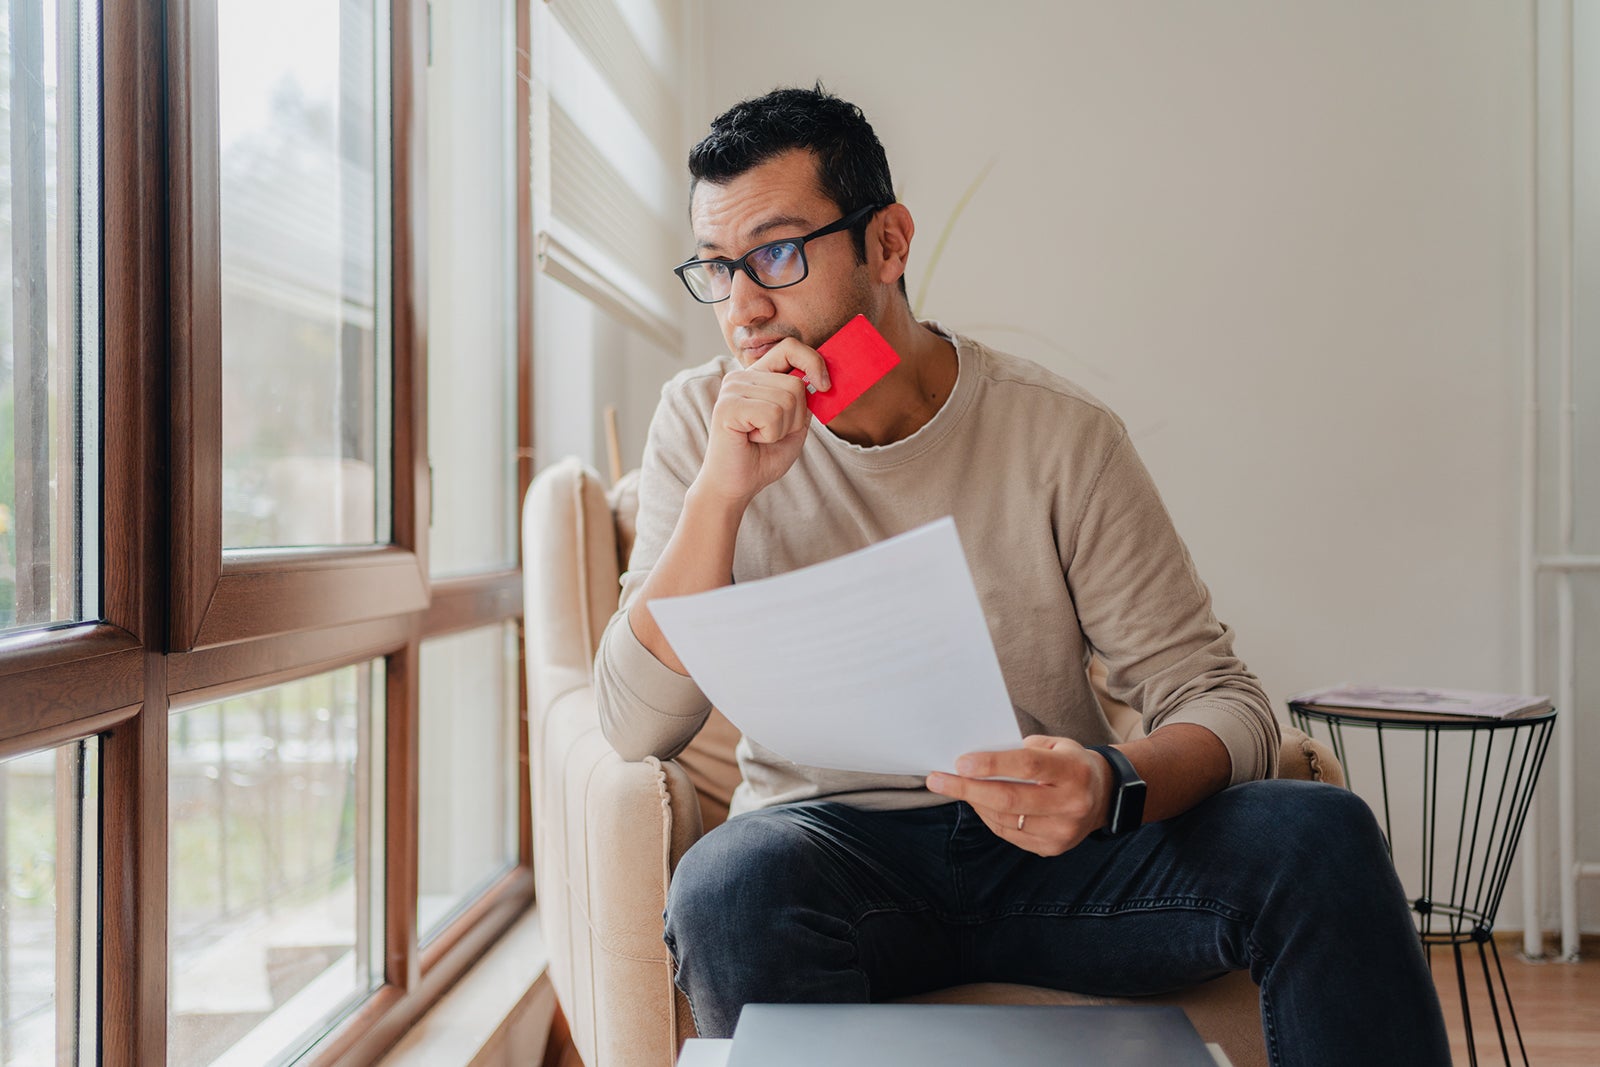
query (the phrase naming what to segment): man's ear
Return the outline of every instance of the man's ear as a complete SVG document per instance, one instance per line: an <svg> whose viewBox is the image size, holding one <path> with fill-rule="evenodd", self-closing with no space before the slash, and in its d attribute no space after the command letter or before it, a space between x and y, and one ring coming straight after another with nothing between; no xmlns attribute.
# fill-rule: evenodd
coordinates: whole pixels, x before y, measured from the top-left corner
<svg viewBox="0 0 1600 1067"><path fill-rule="evenodd" d="M894 284L906 273L909 257L909 248L914 232L914 222L908 209L898 201L879 212L867 233L869 261L875 280L882 284Z"/></svg>

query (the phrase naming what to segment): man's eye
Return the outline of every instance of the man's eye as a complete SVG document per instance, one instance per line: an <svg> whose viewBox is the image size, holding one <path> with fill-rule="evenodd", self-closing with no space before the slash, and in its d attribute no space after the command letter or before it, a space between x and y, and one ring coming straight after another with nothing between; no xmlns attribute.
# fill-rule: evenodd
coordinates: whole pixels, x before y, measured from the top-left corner
<svg viewBox="0 0 1600 1067"><path fill-rule="evenodd" d="M757 269L769 275L780 275L794 263L797 257L798 247L791 243L783 243L762 249L756 258Z"/></svg>

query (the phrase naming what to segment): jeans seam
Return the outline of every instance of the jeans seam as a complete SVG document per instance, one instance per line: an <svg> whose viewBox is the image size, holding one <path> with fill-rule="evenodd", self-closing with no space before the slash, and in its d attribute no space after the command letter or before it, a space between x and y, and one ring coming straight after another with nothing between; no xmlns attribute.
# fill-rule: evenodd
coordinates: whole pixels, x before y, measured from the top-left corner
<svg viewBox="0 0 1600 1067"><path fill-rule="evenodd" d="M963 867L955 855L956 843L964 816L963 804L958 802L955 811L955 818L946 841L946 849L947 865L952 874L952 879L955 903L958 908L965 907L966 889L962 873Z"/></svg>
<svg viewBox="0 0 1600 1067"><path fill-rule="evenodd" d="M1282 1062L1270 997L1265 990L1273 965L1268 962L1263 965L1258 986L1263 1035L1269 1064L1276 1065ZM1251 940L1247 938L1247 947L1251 954L1259 960L1261 958Z"/></svg>
<svg viewBox="0 0 1600 1067"><path fill-rule="evenodd" d="M861 954L858 921L852 921L848 924L850 933L850 940L853 956L851 967L860 978L866 994L867 1003L872 1003L872 985L870 977L861 965Z"/></svg>
<svg viewBox="0 0 1600 1067"><path fill-rule="evenodd" d="M699 1022L693 998L689 992L680 982L680 970L677 961L675 943L670 934L664 933L663 940L667 948L672 984L683 996L689 1008L696 1034L701 1035L703 1031Z"/></svg>
<svg viewBox="0 0 1600 1067"><path fill-rule="evenodd" d="M900 902L891 901L859 905L852 916L845 921L849 931L849 937L854 955L852 969L860 976L867 995L867 1001L872 1003L872 985L870 976L861 965L860 928L865 919L882 914L908 915L929 912L937 913L935 909L925 903L908 906Z"/></svg>
<svg viewBox="0 0 1600 1067"><path fill-rule="evenodd" d="M938 916L944 921L959 924L974 925L1005 918L1024 916L1057 917L1082 916L1112 916L1170 910L1197 910L1206 911L1235 922L1247 921L1250 916L1215 899L1179 896L1130 900L1112 904L1025 905L976 916ZM1257 955L1252 947L1252 955Z"/></svg>
<svg viewBox="0 0 1600 1067"><path fill-rule="evenodd" d="M875 902L858 905L851 917L845 921L853 928L866 918L881 913L890 912L902 914L916 914L933 910L930 905L923 903L909 905L893 900L884 902Z"/></svg>

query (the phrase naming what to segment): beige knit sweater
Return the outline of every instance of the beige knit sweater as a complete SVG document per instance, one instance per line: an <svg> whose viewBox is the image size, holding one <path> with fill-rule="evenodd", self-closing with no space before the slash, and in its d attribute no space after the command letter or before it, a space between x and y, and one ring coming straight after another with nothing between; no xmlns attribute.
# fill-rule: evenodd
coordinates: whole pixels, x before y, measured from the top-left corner
<svg viewBox="0 0 1600 1067"><path fill-rule="evenodd" d="M958 348L958 383L940 411L915 435L883 447L861 447L841 440L814 419L796 465L752 501L737 535L733 580L756 580L836 557L947 515L955 518L1022 735L1045 734L1097 745L1115 741L1084 671L1091 651L1106 663L1110 693L1141 712L1147 732L1177 721L1206 726L1224 742L1232 760L1232 783L1273 776L1279 744L1277 723L1257 680L1232 651L1232 630L1215 620L1209 596L1119 418L1086 391L1028 361L1002 354L929 323ZM602 728L624 759L675 756L706 721L711 706L695 682L663 665L634 637L627 612L675 527L688 488L698 472L722 375L738 365L727 356L679 374L666 385L649 433L640 476L637 536L619 603L596 656L595 678ZM795 765L745 738L737 749L743 781L734 796L733 813L804 799L831 798L871 808L908 808L949 802L925 789L921 777L842 772Z"/></svg>

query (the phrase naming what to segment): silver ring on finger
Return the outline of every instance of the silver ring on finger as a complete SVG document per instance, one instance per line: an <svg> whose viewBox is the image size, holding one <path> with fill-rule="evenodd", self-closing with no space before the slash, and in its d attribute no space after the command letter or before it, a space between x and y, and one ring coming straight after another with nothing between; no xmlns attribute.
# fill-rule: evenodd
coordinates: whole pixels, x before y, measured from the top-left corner
<svg viewBox="0 0 1600 1067"><path fill-rule="evenodd" d="M1026 814L1019 814L1016 827L1018 831L1023 831L1026 817Z"/></svg>

